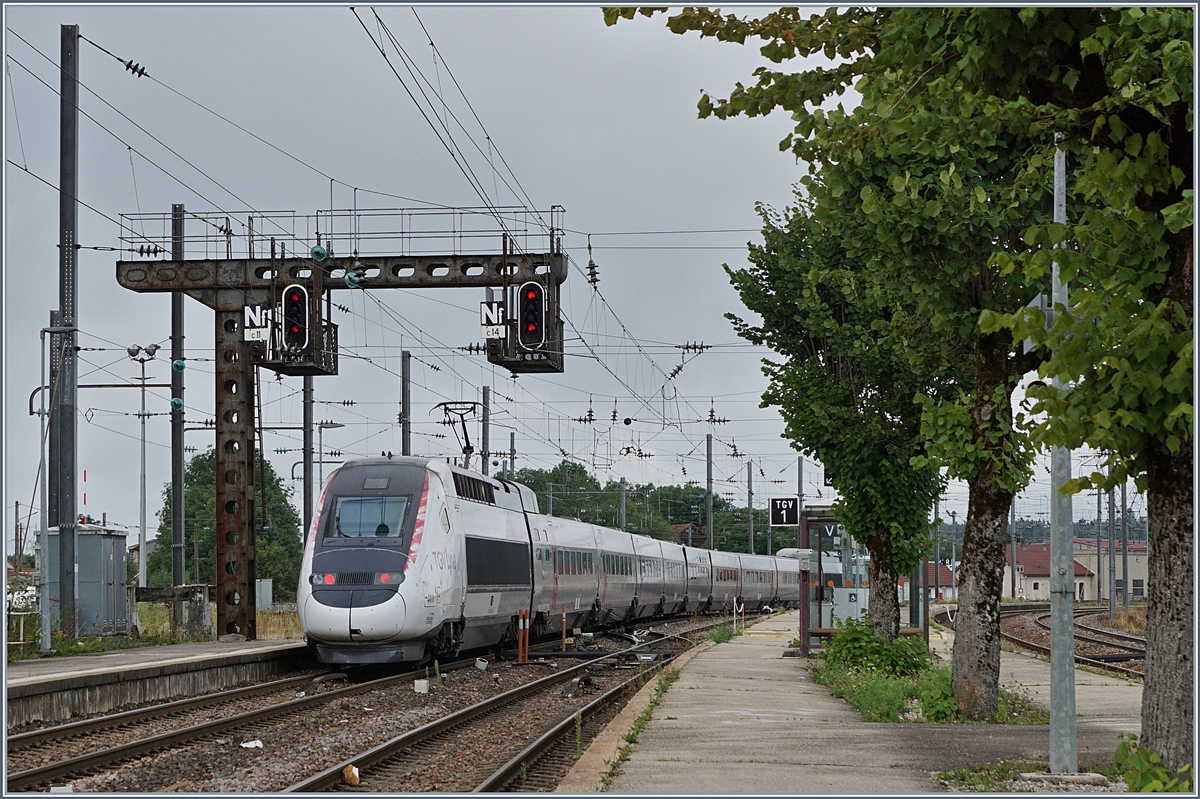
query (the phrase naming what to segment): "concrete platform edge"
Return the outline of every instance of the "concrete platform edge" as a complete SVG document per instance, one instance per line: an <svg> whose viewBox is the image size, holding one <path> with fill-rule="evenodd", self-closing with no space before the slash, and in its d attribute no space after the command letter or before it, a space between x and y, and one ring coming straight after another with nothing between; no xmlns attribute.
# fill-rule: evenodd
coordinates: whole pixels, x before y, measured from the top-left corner
<svg viewBox="0 0 1200 799"><path fill-rule="evenodd" d="M624 736L632 729L633 725L649 703L658 681L652 680L642 687L615 718L599 734L553 792L572 793L598 793L603 789L602 777L607 774L618 758L621 748L625 743ZM667 668L682 669L697 654L716 644L709 640L692 648L669 664Z"/></svg>

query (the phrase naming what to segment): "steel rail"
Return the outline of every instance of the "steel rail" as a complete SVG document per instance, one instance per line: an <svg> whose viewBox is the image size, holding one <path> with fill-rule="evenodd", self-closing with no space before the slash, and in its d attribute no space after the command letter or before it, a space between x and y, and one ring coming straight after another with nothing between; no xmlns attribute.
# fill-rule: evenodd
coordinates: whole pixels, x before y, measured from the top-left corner
<svg viewBox="0 0 1200 799"><path fill-rule="evenodd" d="M1125 676L1141 680L1145 678L1142 672L1118 666L1108 662L1075 654L1074 659L1075 663L1102 670L1109 671ZM1001 637L1006 640L1016 645L1047 656L1051 654L1051 648L1025 640L1006 632L1001 628ZM949 618L949 613L943 610L938 612L934 617L940 617L940 621L953 628L953 623ZM1002 615L1022 615L1031 611L1026 608L1019 611L1015 610L1006 612L1002 611ZM1043 608L1036 608L1032 612L1041 612Z"/></svg>
<svg viewBox="0 0 1200 799"><path fill-rule="evenodd" d="M596 661L587 661L515 688L416 728L345 760L283 790L282 793L314 792L326 790L342 783L344 769L352 766L363 772L389 758L449 730L467 723L535 694L541 693L544 689L571 679L578 673L584 673ZM640 645L612 653L606 657L619 658L645 645Z"/></svg>
<svg viewBox="0 0 1200 799"><path fill-rule="evenodd" d="M1144 651L1146 640L1144 636L1139 636L1113 631L1103 628L1092 627L1076 620L1076 626L1086 630L1100 634L1109 636L1139 644ZM1083 616L1098 615L1104 611L1083 611L1079 615Z"/></svg>
<svg viewBox="0 0 1200 799"><path fill-rule="evenodd" d="M296 677L194 697L50 727L9 736L7 740L8 752L20 751L31 747L99 731L136 723L228 701L245 698L277 690L283 690L310 682L318 675L314 673L304 676Z"/></svg>
<svg viewBox="0 0 1200 799"><path fill-rule="evenodd" d="M1082 641L1123 650L1129 653L1145 655L1145 646L1135 647L1120 643L1098 639L1076 631L1074 636L1076 640ZM1035 617L1035 622L1039 627L1049 630L1049 625L1044 621L1049 618L1049 614ZM1106 632L1085 626L1075 620L1075 628L1084 629L1101 634L1106 634Z"/></svg>
<svg viewBox="0 0 1200 799"><path fill-rule="evenodd" d="M663 669L669 661L665 660L611 689L576 712L569 715L475 787L471 792L492 792L504 790L506 786L531 766L536 766L537 761L573 731L577 715L585 720L622 698L624 694L640 689Z"/></svg>
<svg viewBox="0 0 1200 799"><path fill-rule="evenodd" d="M8 775L6 785L8 792L42 785L67 776L89 773L99 768L158 750L239 727L262 722L301 711L333 700L380 689L401 681L411 679L411 671L277 704L264 708L192 726L56 762ZM473 659L448 665L442 670L450 671L473 664Z"/></svg>

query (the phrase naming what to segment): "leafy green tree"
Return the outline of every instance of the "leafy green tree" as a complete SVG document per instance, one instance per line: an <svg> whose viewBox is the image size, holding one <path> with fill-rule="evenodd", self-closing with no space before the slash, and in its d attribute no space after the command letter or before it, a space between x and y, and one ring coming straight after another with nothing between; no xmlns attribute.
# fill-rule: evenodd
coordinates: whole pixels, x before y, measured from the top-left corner
<svg viewBox="0 0 1200 799"><path fill-rule="evenodd" d="M1044 355L1026 352L1006 334L978 329L981 311L1013 313L1029 302L1037 291L1018 279L1008 279L988 260L994 250L1022 251L1024 229L1048 216L1047 188L1028 168L1029 153L1050 147L1032 135L1029 115L981 116L952 93L930 95L921 76L882 59L877 53L896 42L889 38L891 19L903 9L835 10L805 19L797 9L783 9L760 20L744 20L705 9L687 9L667 21L673 32L693 31L738 43L755 34L768 42L760 51L775 63L817 53L846 60L829 69L817 68L791 74L759 68L755 87L737 86L727 99L715 102L706 94L700 99L700 116L758 115L779 108L792 112L797 130L782 143L820 175L802 180L813 199L816 218L840 239L849 259L862 259L881 292L891 295L892 314L885 336L922 370L934 370L947 351L940 345L930 349L906 333L925 323L933 337L960 345L956 356L972 366L972 374L955 397L923 396L922 428L928 453L914 459L913 466L938 466L969 485L954 656L954 692L963 716L981 719L994 712L998 702L1000 645L998 618L1007 534L1004 526L1011 500L1031 477L1032 449L1009 400L1022 375L1037 367ZM813 108L853 84L863 100L853 111Z"/></svg>
<svg viewBox="0 0 1200 799"><path fill-rule="evenodd" d="M764 361L764 372L771 382L762 402L779 407L786 425L785 435L798 448L817 458L835 475L834 484L840 495L833 512L851 535L866 544L870 553L870 611L876 633L890 641L899 634L900 618L896 576L911 571L927 548L928 514L944 483L935 467L909 465L922 452L921 407L914 398L919 391L936 396L958 376L939 359L926 356L922 363L935 364L932 372L920 373L898 349L880 340L897 334L886 332L895 317L890 294L878 285L866 259L848 258L840 238L815 218L811 201L800 195L784 217L762 210L764 245L750 245L750 268L727 271L745 306L763 319L757 326L729 314L740 336L756 344L766 345L784 357L783 362ZM910 342L925 336L926 353L946 348L943 338L929 336L927 326L904 331Z"/></svg>
<svg viewBox="0 0 1200 799"><path fill-rule="evenodd" d="M255 468L256 479L262 467L266 480L266 523L263 523L261 500L262 484L257 484L255 555L257 577L273 579L273 595L282 602L295 600L303 545L300 514L291 503L292 488L284 484L269 462L256 457ZM184 477L185 534L185 582L192 582L194 573L192 559L194 536L199 535L200 579L210 584L215 583L215 522L216 516L215 449L195 455L187 464ZM147 566L147 586L167 586L171 584L171 487L168 482L163 488L163 502L155 549L149 556Z"/></svg>
<svg viewBox="0 0 1200 799"><path fill-rule="evenodd" d="M1171 767L1188 762L1192 751L1193 635L1192 362L1194 17L1191 9L1020 8L848 8L806 18L794 7L751 21L691 7L667 21L670 28L742 43L752 35L767 41L760 51L775 63L821 53L836 64L792 74L760 67L754 87L738 86L725 101L701 97L701 116L758 115L780 107L794 113L796 130L781 145L816 163L825 158L825 127L842 115L814 108L852 85L861 91L875 124L927 146L950 130L962 147L987 147L998 123L1037 142L1057 132L1076 161L1071 180L1078 222L1062 227L1032 218L1025 253L998 239L989 248L1004 277L1019 267L1029 286L1043 289L1051 260L1058 260L1072 285L1073 313L1060 307L1047 333L1040 313L986 307L978 320L985 339L1010 327L1014 339L1030 338L1055 350L1041 374L1058 376L1069 385L1061 392L1049 387L1033 392L1048 417L1036 433L1040 442L1074 446L1086 443L1111 453L1109 478L1097 473L1074 482L1067 490L1135 477L1150 493L1151 589L1143 728L1145 740ZM1019 157L1013 169L1046 170L1048 146ZM610 8L603 13L609 25L635 10ZM1000 214L1010 206L990 198L986 184L981 198ZM1072 246L1050 254L1045 247L1069 241Z"/></svg>

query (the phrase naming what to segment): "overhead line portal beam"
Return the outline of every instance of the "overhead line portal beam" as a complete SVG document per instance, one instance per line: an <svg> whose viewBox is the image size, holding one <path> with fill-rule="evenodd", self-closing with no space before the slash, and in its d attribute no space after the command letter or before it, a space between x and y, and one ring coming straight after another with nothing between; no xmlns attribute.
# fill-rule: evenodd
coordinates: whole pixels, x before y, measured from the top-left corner
<svg viewBox="0 0 1200 799"><path fill-rule="evenodd" d="M117 280L122 287L138 292L163 292L182 291L215 310L239 310L250 304L266 304L274 301L279 288L291 282L309 280L318 266L323 272L324 288L336 290L353 289L464 287L494 287L536 280L557 285L565 281L567 274L566 255L559 253L540 254L459 256L455 255L391 256L357 258L333 257L317 263L308 258L159 261L118 261ZM356 285L349 285L342 277L352 273L359 277Z"/></svg>

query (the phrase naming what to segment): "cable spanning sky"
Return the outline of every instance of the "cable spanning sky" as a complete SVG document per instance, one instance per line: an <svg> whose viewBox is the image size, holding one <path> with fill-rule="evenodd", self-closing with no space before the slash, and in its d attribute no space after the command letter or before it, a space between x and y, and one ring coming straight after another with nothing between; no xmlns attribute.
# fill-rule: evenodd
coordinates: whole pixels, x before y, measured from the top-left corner
<svg viewBox="0 0 1200 799"><path fill-rule="evenodd" d="M138 368L125 351L131 344L169 344L169 297L134 294L115 285L116 248L160 236L172 202L186 205L188 244L220 258L227 246L220 220L231 216L234 254L244 253L246 216L257 212L259 237L275 236L294 253L313 235L299 220L329 209L473 209L490 223L536 240L557 204L572 269L562 291L567 353L565 374L513 376L463 348L479 343L479 289L340 291L333 296L341 346L340 375L316 379L316 418L345 425L324 431L326 460L399 451L400 351L412 352L413 452L438 457L459 455L459 442L435 404L479 399L482 385L492 387L491 450L507 452L514 433L518 465L548 468L569 457L605 480L661 484L705 483L705 434L713 434L716 490L739 505L745 502L746 460L752 460L756 505L796 491L797 460L777 412L759 407L765 351L738 339L724 314L746 315L721 266L745 264L746 243L761 241L755 203L785 207L804 168L777 146L791 128L787 116L721 121L695 118L701 90L722 95L764 62L755 49L670 34L658 18L605 28L598 7L405 7L139 6L5 6L4 527L11 541L15 503L37 505L38 421L26 408L39 377L38 332L57 303L58 55L61 23L81 26L79 232L80 382L135 384ZM79 430L81 512L134 528L138 520L138 390L81 388ZM213 416L212 311L186 300L187 416L190 427ZM149 509L153 529L169 473L168 390L149 388L147 429ZM263 422L270 427L300 425L300 379L259 374ZM266 431L263 450L285 480L299 474L299 430ZM804 489L810 502L828 502L819 464L807 462ZM165 349L146 367L151 383L170 381ZM966 486L951 485L943 508L965 513ZM1033 516L1048 499L1044 479L1024 497ZM188 446L211 447L211 432L187 432ZM120 214L143 214L120 241ZM499 251L499 238L467 243ZM599 284L587 280L589 260L598 266ZM469 432L478 449L478 421Z"/></svg>

